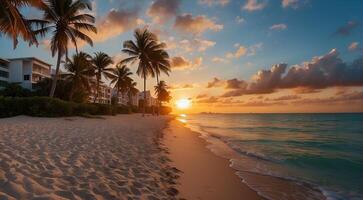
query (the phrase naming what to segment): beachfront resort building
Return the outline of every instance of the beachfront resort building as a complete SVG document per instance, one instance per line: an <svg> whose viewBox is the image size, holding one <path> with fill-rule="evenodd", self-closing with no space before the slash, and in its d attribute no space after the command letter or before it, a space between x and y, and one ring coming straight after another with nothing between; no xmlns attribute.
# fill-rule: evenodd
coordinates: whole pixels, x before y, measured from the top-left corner
<svg viewBox="0 0 363 200"><path fill-rule="evenodd" d="M147 102L146 106L156 106L157 104L157 99L153 97L152 96L150 92L151 91L147 91L145 92L146 94L146 104ZM142 100L144 100L144 92L139 92L138 97L139 95L139 101Z"/></svg>
<svg viewBox="0 0 363 200"><path fill-rule="evenodd" d="M112 88L103 84L100 84L99 87L99 93L97 99L95 103L106 104L111 104L111 97ZM89 96L88 102L93 103L95 98L96 93L96 89L95 87L91 87L91 92Z"/></svg>
<svg viewBox="0 0 363 200"><path fill-rule="evenodd" d="M23 58L0 59L0 86L4 87L8 83L17 83L26 89L33 90L35 84L44 78L50 78L51 65L37 58L33 57L27 57Z"/></svg>
<svg viewBox="0 0 363 200"><path fill-rule="evenodd" d="M119 92L119 94L117 98L117 93L116 89L113 89L112 94L112 96L116 98L117 100L117 104L122 105L128 105L130 100L131 100L131 104L134 106L138 106L139 99L139 95L138 94L130 96L132 97L130 99L129 96L127 93L123 93Z"/></svg>
<svg viewBox="0 0 363 200"><path fill-rule="evenodd" d="M9 81L9 65L8 65L10 61L9 61L5 59L1 59L0 57L0 89L5 87Z"/></svg>

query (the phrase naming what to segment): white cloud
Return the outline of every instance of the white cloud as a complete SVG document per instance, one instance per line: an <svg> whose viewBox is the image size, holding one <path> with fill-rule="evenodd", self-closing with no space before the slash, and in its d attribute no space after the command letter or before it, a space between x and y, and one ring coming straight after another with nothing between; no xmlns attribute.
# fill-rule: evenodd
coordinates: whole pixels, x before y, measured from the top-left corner
<svg viewBox="0 0 363 200"><path fill-rule="evenodd" d="M287 29L287 25L285 24L281 24L283 23L279 24L275 24L273 25L268 29L275 31L281 31Z"/></svg>
<svg viewBox="0 0 363 200"><path fill-rule="evenodd" d="M245 22L245 19L244 18L240 16L236 16L235 20L237 24L240 24Z"/></svg>
<svg viewBox="0 0 363 200"><path fill-rule="evenodd" d="M200 0L198 1L201 5L202 4L210 6L219 5L223 6L227 5L230 1L231 0Z"/></svg>
<svg viewBox="0 0 363 200"><path fill-rule="evenodd" d="M249 12L254 11L255 11L264 9L267 5L267 1L265 0L247 0L247 3L241 8L244 10L251 11Z"/></svg>
<svg viewBox="0 0 363 200"><path fill-rule="evenodd" d="M295 9L298 8L299 0L282 0L282 1L281 3L283 8L287 8L290 7Z"/></svg>

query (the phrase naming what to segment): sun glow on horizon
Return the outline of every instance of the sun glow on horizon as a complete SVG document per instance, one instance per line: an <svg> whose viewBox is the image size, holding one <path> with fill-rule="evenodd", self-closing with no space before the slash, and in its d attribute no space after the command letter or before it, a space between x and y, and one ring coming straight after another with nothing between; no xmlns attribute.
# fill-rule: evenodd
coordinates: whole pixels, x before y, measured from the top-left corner
<svg viewBox="0 0 363 200"><path fill-rule="evenodd" d="M176 101L176 107L179 109L186 109L191 107L191 101L188 99L180 99Z"/></svg>

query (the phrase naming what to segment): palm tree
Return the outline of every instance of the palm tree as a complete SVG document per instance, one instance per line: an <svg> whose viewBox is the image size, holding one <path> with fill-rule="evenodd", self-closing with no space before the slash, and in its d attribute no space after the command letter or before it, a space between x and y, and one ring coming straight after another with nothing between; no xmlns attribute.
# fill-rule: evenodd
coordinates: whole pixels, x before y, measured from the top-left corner
<svg viewBox="0 0 363 200"><path fill-rule="evenodd" d="M113 64L111 57L106 54L102 52L97 52L93 58L92 59L93 66L94 70L94 74L96 78L96 92L94 100L94 104L95 103L99 95L99 86L102 76L103 76L107 79L112 77L113 68L110 67L111 64Z"/></svg>
<svg viewBox="0 0 363 200"><path fill-rule="evenodd" d="M31 29L30 23L24 17L19 10L24 7L33 6L38 8L42 8L45 4L40 0L0 0L0 32L9 37L13 39L13 44L14 50L18 43L18 36L20 35L24 40L29 42L29 44L34 44L32 43L38 44L36 38Z"/></svg>
<svg viewBox="0 0 363 200"><path fill-rule="evenodd" d="M165 81L161 81L158 83L159 84L154 87L155 93L157 96L158 97L159 97L161 93L165 90L166 90L167 85L166 85Z"/></svg>
<svg viewBox="0 0 363 200"><path fill-rule="evenodd" d="M50 31L52 35L50 46L53 58L57 52L57 58L56 71L52 81L52 85L49 96L53 98L59 73L59 69L62 57L68 53L69 44L72 43L75 47L78 53L77 43L79 39L93 46L92 39L83 32L81 31L91 31L97 33L96 28L94 25L95 19L92 15L81 12L86 9L92 10L90 2L83 0L49 0L43 7L44 15L42 20L29 20L29 22L40 29L34 30L34 34L44 37Z"/></svg>
<svg viewBox="0 0 363 200"><path fill-rule="evenodd" d="M163 49L167 46L163 43L160 43L155 49L152 54L152 65L155 72L157 84L158 87L159 83L159 77L161 73L162 72L169 76L169 72L171 72L171 66L168 53ZM157 104L158 108L157 109L157 115L159 115L160 105L159 99L156 100L158 101Z"/></svg>
<svg viewBox="0 0 363 200"><path fill-rule="evenodd" d="M160 108L163 101L167 101L167 103L170 99L171 98L169 92L167 90L167 86L165 82L166 81L160 81L157 86L154 87L155 93L157 97L159 109L158 112L159 115Z"/></svg>
<svg viewBox="0 0 363 200"><path fill-rule="evenodd" d="M130 111L131 111L132 103L132 96L138 94L139 90L136 87L137 83L135 82L134 82L130 77L127 82L128 98L129 98L128 102Z"/></svg>
<svg viewBox="0 0 363 200"><path fill-rule="evenodd" d="M64 74L64 79L69 82L70 82L71 86L71 88L69 92L69 99L71 102L75 91L78 90L83 90L90 91L90 81L91 77L90 75L92 70L91 65L91 56L83 52L80 52L74 55L73 55L72 59L68 59L65 65L65 69L70 73Z"/></svg>
<svg viewBox="0 0 363 200"><path fill-rule="evenodd" d="M160 43L160 44L156 46L156 48L152 53L151 58L152 66L155 72L157 83L158 85L159 81L159 77L162 72L169 76L169 74L171 71L171 66L170 62L169 55L164 49L165 48L165 44L164 43Z"/></svg>
<svg viewBox="0 0 363 200"><path fill-rule="evenodd" d="M146 80L148 76L155 77L155 71L152 64L152 53L158 49L158 44L156 40L156 36L150 32L146 29L142 30L137 28L134 33L135 41L129 40L124 42L122 52L123 52L129 55L129 57L120 62L123 63L130 63L138 62L138 68L136 73L144 79L144 96L143 113L143 117L145 113L145 105L147 104L146 99Z"/></svg>
<svg viewBox="0 0 363 200"><path fill-rule="evenodd" d="M123 93L127 90L128 82L128 81L133 80L128 76L132 75L132 72L130 72L130 69L125 66L127 65L122 65L120 62L116 67L113 72L113 77L111 77L111 84L114 84L114 89L116 89L117 101L118 103L119 93L121 90L122 99L123 97Z"/></svg>

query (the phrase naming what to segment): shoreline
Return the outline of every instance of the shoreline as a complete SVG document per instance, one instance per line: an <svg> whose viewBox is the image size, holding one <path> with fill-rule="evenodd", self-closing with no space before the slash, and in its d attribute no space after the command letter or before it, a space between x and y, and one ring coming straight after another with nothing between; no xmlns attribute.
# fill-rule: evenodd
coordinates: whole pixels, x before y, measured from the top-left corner
<svg viewBox="0 0 363 200"><path fill-rule="evenodd" d="M208 142L199 137L199 133L194 132L186 127L180 122L174 119L169 122L168 127L164 129L164 137L163 142L168 150L168 155L171 160L171 164L181 171L180 177L176 186L180 193L181 197L186 199L217 200L223 199L234 200L240 200L242 197L246 199L264 199L263 197L257 194L257 192L248 187L236 174L237 171L229 166L230 164L229 160L216 155L207 148Z"/></svg>

